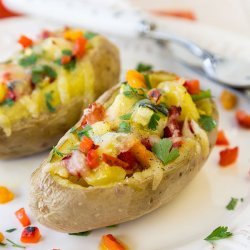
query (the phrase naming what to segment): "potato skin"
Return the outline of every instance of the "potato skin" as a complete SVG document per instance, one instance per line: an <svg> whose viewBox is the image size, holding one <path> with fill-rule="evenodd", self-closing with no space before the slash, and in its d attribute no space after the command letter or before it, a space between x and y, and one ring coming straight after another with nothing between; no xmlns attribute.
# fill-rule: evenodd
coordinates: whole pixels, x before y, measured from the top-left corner
<svg viewBox="0 0 250 250"><path fill-rule="evenodd" d="M185 152L186 158L177 166L173 163L169 171L164 170L163 177L155 190L153 190L153 177L142 179L144 180L133 180L126 182L117 184L113 186L97 187L90 187L86 188L76 185L67 186L60 183L47 171L45 167L47 160L34 172L31 179L30 200L30 208L40 223L46 226L61 232L73 233L95 229L132 220L150 212L173 199L194 177L198 172L206 160L200 155L194 154L195 150L195 145ZM103 103L109 99L118 87L114 87L99 98L97 101ZM215 143L218 130L214 129L209 135L210 151ZM214 105L214 117L217 121L217 112ZM64 140L63 137L59 142L59 146Z"/></svg>
<svg viewBox="0 0 250 250"><path fill-rule="evenodd" d="M98 36L94 47L88 55L87 59L93 66L95 79L94 86L95 87L94 94L94 99L88 97L88 90L86 89L84 98L80 97L73 98L68 104L60 105L55 113L43 113L37 118L30 117L12 125L12 134L8 137L0 127L0 158L2 159L22 157L43 151L55 145L65 132L77 122L82 112L82 108L87 106L91 102L95 100L98 96L118 82L119 79L120 69L119 53L117 48L109 41L102 36Z"/></svg>

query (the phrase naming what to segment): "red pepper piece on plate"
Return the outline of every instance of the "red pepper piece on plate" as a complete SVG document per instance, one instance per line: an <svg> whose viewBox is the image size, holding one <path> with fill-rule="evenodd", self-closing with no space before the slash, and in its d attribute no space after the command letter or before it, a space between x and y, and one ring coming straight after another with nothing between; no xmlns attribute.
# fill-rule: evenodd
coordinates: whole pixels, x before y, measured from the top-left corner
<svg viewBox="0 0 250 250"><path fill-rule="evenodd" d="M19 39L18 42L21 46L22 45L23 48L25 48L29 47L33 45L33 40L29 38L26 36L22 35Z"/></svg>
<svg viewBox="0 0 250 250"><path fill-rule="evenodd" d="M17 210L15 213L16 216L20 222L24 227L29 226L31 224L30 221L30 220L26 213L24 208L20 208L22 209Z"/></svg>
<svg viewBox="0 0 250 250"><path fill-rule="evenodd" d="M104 235L102 236L101 245L101 249L116 250L126 250L126 248L111 234L106 234L108 235Z"/></svg>
<svg viewBox="0 0 250 250"><path fill-rule="evenodd" d="M249 114L242 110L238 110L236 113L236 118L240 126L244 127L245 128L250 128L250 114Z"/></svg>
<svg viewBox="0 0 250 250"><path fill-rule="evenodd" d="M228 146L229 144L229 142L223 130L219 130L221 131L218 131L217 139L216 141L216 145Z"/></svg>
<svg viewBox="0 0 250 250"><path fill-rule="evenodd" d="M194 94L199 94L200 92L200 84L199 80L193 79L195 80L187 80L184 85L184 86L187 90L189 94L193 95Z"/></svg>
<svg viewBox="0 0 250 250"><path fill-rule="evenodd" d="M23 231L21 237L21 242L26 243L38 243L40 241L41 235L39 229L36 227L25 227Z"/></svg>
<svg viewBox="0 0 250 250"><path fill-rule="evenodd" d="M239 151L238 147L237 147L230 149L228 148L224 150L223 149L220 153L220 158L219 163L221 167L226 167L231 164L235 162L237 160L238 156L238 151Z"/></svg>

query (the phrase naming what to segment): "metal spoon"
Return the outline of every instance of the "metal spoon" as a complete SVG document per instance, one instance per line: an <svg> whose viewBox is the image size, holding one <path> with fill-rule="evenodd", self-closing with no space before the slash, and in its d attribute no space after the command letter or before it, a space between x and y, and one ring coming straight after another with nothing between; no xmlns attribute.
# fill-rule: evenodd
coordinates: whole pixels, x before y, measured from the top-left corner
<svg viewBox="0 0 250 250"><path fill-rule="evenodd" d="M233 59L223 58L218 56L207 50L200 47L199 45L184 38L179 37L169 33L160 31L157 30L155 25L149 22L142 22L140 28L140 34L145 37L163 42L173 42L185 48L195 56L201 60L201 66L204 71L208 77L218 82L226 85L231 87L245 89L250 88L250 62L242 61Z"/></svg>

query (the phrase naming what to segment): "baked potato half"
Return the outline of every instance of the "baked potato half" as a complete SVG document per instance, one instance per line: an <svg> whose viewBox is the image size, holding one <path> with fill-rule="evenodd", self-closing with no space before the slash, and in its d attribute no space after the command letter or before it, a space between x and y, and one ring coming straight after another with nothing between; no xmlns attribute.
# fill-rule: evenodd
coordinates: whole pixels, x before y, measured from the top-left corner
<svg viewBox="0 0 250 250"><path fill-rule="evenodd" d="M209 91L200 91L198 81L188 81L173 74L162 72L148 72L140 73L131 69L127 74L125 82L107 91L94 103L87 108L79 122L69 131L65 135L51 152L49 156L33 174L31 179L30 198L30 208L40 223L53 229L63 232L74 233L99 228L132 220L150 212L173 199L195 176L207 159L215 142L217 131L216 127L217 111Z"/></svg>
<svg viewBox="0 0 250 250"><path fill-rule="evenodd" d="M36 41L33 41L27 37L23 36L19 39L19 43L23 46L22 50L7 62L0 64L0 158L12 158L30 155L52 147L61 138L64 133L78 121L81 115L83 107L92 102L102 93L118 82L120 70L119 53L117 48L112 43L102 36L86 31L67 28L66 29L53 32L43 32L42 36Z"/></svg>

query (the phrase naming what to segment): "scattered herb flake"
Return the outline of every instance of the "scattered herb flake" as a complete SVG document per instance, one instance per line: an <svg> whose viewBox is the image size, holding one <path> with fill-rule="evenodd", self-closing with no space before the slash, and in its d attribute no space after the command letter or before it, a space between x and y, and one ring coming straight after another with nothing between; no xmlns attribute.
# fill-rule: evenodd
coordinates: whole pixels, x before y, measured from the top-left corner
<svg viewBox="0 0 250 250"><path fill-rule="evenodd" d="M144 74L144 77L146 85L150 90L152 87L149 76L148 74Z"/></svg>
<svg viewBox="0 0 250 250"><path fill-rule="evenodd" d="M27 247L17 244L9 239L7 237L6 240L7 241L11 243L13 247L25 249Z"/></svg>
<svg viewBox="0 0 250 250"><path fill-rule="evenodd" d="M63 65L64 69L69 70L70 71L74 69L76 65L76 60L77 59L73 58L69 61L71 62L67 62L69 63Z"/></svg>
<svg viewBox="0 0 250 250"><path fill-rule="evenodd" d="M10 228L12 229L7 229L6 232L10 233L16 231L18 229L16 228Z"/></svg>
<svg viewBox="0 0 250 250"><path fill-rule="evenodd" d="M34 54L31 54L31 55L24 57L19 60L19 64L24 67L25 67L35 64L37 62L38 56Z"/></svg>
<svg viewBox="0 0 250 250"><path fill-rule="evenodd" d="M232 197L230 201L227 205L226 208L229 210L234 210L237 205L239 199L235 198Z"/></svg>
<svg viewBox="0 0 250 250"><path fill-rule="evenodd" d="M92 130L92 127L90 125L86 125L82 130L78 131L77 130L77 135L80 139L84 136L90 137L89 134L90 130Z"/></svg>
<svg viewBox="0 0 250 250"><path fill-rule="evenodd" d="M86 232L73 233L69 233L69 235L80 236L87 236L92 232L90 231L84 231Z"/></svg>
<svg viewBox="0 0 250 250"><path fill-rule="evenodd" d="M244 198L241 198L240 201L243 202L244 202Z"/></svg>
<svg viewBox="0 0 250 250"><path fill-rule="evenodd" d="M52 103L53 99L53 92L47 92L49 93L45 93L45 99L46 105L49 111L51 112L55 112L57 110L53 107Z"/></svg>
<svg viewBox="0 0 250 250"><path fill-rule="evenodd" d="M209 132L213 130L217 125L216 121L210 116L205 115L201 115L199 121L198 121L202 128Z"/></svg>
<svg viewBox="0 0 250 250"><path fill-rule="evenodd" d="M166 104L162 103L157 105L152 103L151 102L149 99L144 99L137 102L137 105L142 107L146 107L154 111L154 112L158 112L158 111L163 114L167 116L168 114L168 110Z"/></svg>
<svg viewBox="0 0 250 250"><path fill-rule="evenodd" d="M172 141L169 139L165 138L163 139L162 139L157 143L154 144L152 148L153 153L157 154L156 155L164 164L165 165L176 159L179 155L179 150L176 148L172 148Z"/></svg>
<svg viewBox="0 0 250 250"><path fill-rule="evenodd" d="M105 227L107 228L113 228L118 227L118 224L113 225L107 226Z"/></svg>
<svg viewBox="0 0 250 250"><path fill-rule="evenodd" d="M212 97L211 92L211 90L207 90L205 91L201 91L199 94L191 95L193 101L198 101L203 99L210 98Z"/></svg>
<svg viewBox="0 0 250 250"><path fill-rule="evenodd" d="M124 121L122 121L119 125L118 132L130 133L129 132L131 131L131 127L130 124Z"/></svg>
<svg viewBox="0 0 250 250"><path fill-rule="evenodd" d="M38 66L33 68L31 74L32 79L32 83L37 84L41 82L42 82L45 77L49 77L51 82L55 80L57 78L57 74L55 70L51 67L47 65L41 65L43 66Z"/></svg>
<svg viewBox="0 0 250 250"><path fill-rule="evenodd" d="M129 98L138 97L142 98L144 97L145 99L146 95L143 89L139 88L137 89L132 87L128 84L125 84L123 92L124 95Z"/></svg>
<svg viewBox="0 0 250 250"><path fill-rule="evenodd" d="M96 33L90 32L84 32L84 37L89 40L90 40L99 34Z"/></svg>
<svg viewBox="0 0 250 250"><path fill-rule="evenodd" d="M68 49L64 49L63 51L62 49L62 54L65 55L71 56L72 55L72 51Z"/></svg>
<svg viewBox="0 0 250 250"><path fill-rule="evenodd" d="M10 107L14 105L15 101L9 98L8 98L2 103L0 104L2 105L6 105Z"/></svg>
<svg viewBox="0 0 250 250"><path fill-rule="evenodd" d="M151 117L149 122L148 124L148 128L154 131L156 130L158 125L158 121L160 120L160 116L156 113L154 113Z"/></svg>
<svg viewBox="0 0 250 250"><path fill-rule="evenodd" d="M132 113L127 113L129 114L125 114L119 117L121 120L130 120L132 115Z"/></svg>
<svg viewBox="0 0 250 250"><path fill-rule="evenodd" d="M218 240L228 238L234 235L232 234L234 233L232 233L228 231L228 227L223 226L219 226L221 227L216 228L211 234L204 239L204 240L209 241L209 242Z"/></svg>
<svg viewBox="0 0 250 250"><path fill-rule="evenodd" d="M153 69L153 66L149 64L142 63L138 63L137 67L136 68L137 71L140 72L145 72L149 71Z"/></svg>

